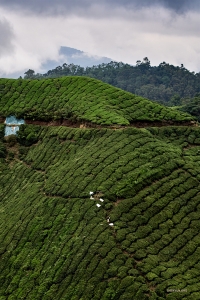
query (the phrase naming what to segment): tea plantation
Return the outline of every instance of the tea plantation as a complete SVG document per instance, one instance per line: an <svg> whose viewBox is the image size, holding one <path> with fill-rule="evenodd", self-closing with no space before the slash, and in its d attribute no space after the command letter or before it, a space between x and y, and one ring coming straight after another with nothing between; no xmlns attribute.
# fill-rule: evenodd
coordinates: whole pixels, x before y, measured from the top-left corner
<svg viewBox="0 0 200 300"><path fill-rule="evenodd" d="M28 119L47 120L54 120L69 119L73 121L88 121L96 124L107 125L119 124L122 125L128 125L132 122L137 121L157 121L170 120L183 122L193 120L191 116L185 113L170 109L159 104L114 87L98 80L85 77L68 77L40 80L0 79L0 117L5 117L12 115Z"/></svg>
<svg viewBox="0 0 200 300"><path fill-rule="evenodd" d="M142 109L146 109L148 116L154 115L151 120L163 120L160 114L174 121L193 120L190 116L176 112L162 106L106 85L98 81L81 77L41 81L13 80L1 79L0 115L5 117L9 114L18 112L20 116L37 118L40 111L42 120L48 109L53 119L59 108L63 120L66 107L71 103L71 112L81 119L106 125L106 111L113 124L127 125L126 128L113 129L109 128L72 128L64 126L21 125L17 136L4 137L4 125L0 124L0 300L151 300L175 299L194 300L200 299L200 128L191 126L175 126L136 128L128 126L133 120L142 120ZM73 85L89 81L90 91L84 99L84 87L81 92L67 98L64 87L69 91L70 86L65 83L70 80ZM96 85L103 88L98 98L92 88ZM55 96L50 97L59 82L61 86ZM51 86L45 95L38 93L47 86ZM100 112L97 120L98 108ZM94 114L90 117L93 109Z"/></svg>

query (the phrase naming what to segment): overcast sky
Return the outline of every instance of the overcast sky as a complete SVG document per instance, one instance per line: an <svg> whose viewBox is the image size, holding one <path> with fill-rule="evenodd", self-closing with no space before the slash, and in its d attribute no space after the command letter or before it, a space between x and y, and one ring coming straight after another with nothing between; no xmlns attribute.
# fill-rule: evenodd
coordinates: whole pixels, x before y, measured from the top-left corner
<svg viewBox="0 0 200 300"><path fill-rule="evenodd" d="M56 60L61 64L65 62L59 51L61 46L72 47L94 55L109 57L115 60L135 65L136 61L148 57L152 65L158 65L164 61L171 64L178 65L182 64L191 71L200 72L200 0L74 0L0 0L0 76L9 77L16 73L23 73L30 68L38 72L46 72L41 68L47 60Z"/></svg>

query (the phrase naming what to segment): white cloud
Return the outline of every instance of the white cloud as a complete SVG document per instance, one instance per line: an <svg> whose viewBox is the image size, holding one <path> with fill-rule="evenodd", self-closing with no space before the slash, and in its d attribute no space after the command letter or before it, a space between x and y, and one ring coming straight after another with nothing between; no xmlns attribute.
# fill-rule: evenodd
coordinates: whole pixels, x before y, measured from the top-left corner
<svg viewBox="0 0 200 300"><path fill-rule="evenodd" d="M60 46L67 46L75 48L94 55L110 57L114 60L128 63L135 64L136 60L141 59L146 56L150 59L152 65L157 65L163 61L176 65L183 63L186 68L199 72L200 70L200 60L199 56L200 48L200 41L199 32L200 22L199 13L193 11L183 14L177 14L173 11L158 7L145 8L138 10L130 10L114 8L112 11L106 11L106 8L102 6L93 6L89 17L82 15L56 15L54 16L34 15L0 9L0 14L5 15L7 20L4 24L8 31L8 37L7 46L12 52L7 51L7 56L0 58L0 66L1 74L5 73L22 72L26 69L31 68L38 72L42 72L42 64L49 59L61 61L62 57L59 53Z"/></svg>
<svg viewBox="0 0 200 300"><path fill-rule="evenodd" d="M0 42L1 40L0 47L0 57L5 56L13 52L14 50L13 39L14 41L14 35L13 30L11 25L5 17L1 17L3 18L0 18Z"/></svg>
<svg viewBox="0 0 200 300"><path fill-rule="evenodd" d="M89 13L94 6L101 4L101 8L106 6L106 11L109 9L113 10L117 7L121 9L121 8L125 8L128 10L138 10L142 8L148 7L154 7L159 5L177 13L181 14L190 11L195 10L199 10L200 6L199 0L194 0L190 1L186 0L150 0L152 1L146 0L101 0L101 3L97 0L61 0L57 1L53 0L28 0L30 1L24 0L17 1L15 0L0 0L0 6L3 7L8 8L9 11L14 10L18 10L23 11L27 13L49 15L73 14L86 15L89 10ZM94 11L99 15L100 11Z"/></svg>

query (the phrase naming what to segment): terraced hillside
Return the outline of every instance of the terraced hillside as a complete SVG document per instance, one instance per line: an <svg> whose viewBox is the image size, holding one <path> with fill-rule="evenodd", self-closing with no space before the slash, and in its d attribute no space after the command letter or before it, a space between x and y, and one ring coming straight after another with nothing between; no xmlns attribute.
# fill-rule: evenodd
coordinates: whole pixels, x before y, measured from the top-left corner
<svg viewBox="0 0 200 300"><path fill-rule="evenodd" d="M0 300L113 300L170 299L199 300L200 290L200 266L199 262L200 242L200 127L176 126L137 128L130 127L114 130L110 128L73 128L62 126L21 125L17 136L4 137L4 124L0 128ZM6 104L1 106L0 112L2 116L12 112ZM117 108L124 103L116 105L116 115L125 118L125 110ZM176 114L174 121L181 117L186 120L190 120L188 115L180 115ZM13 102L13 107L18 108L14 104L19 101L17 97ZM5 101L5 95L0 101Z"/></svg>
<svg viewBox="0 0 200 300"><path fill-rule="evenodd" d="M25 117L26 119L47 120L60 120L67 119L74 122L81 121L88 121L94 124L109 125L117 124L122 125L128 125L136 121L165 121L184 122L194 119L188 114L167 108L159 104L116 88L95 79L84 77L71 77L69 76L55 79L37 80L22 80L0 79L0 117L5 117L13 114L19 117Z"/></svg>
<svg viewBox="0 0 200 300"><path fill-rule="evenodd" d="M35 137L34 144L25 146L30 125L21 126L18 144L12 139L0 143L1 166L0 181L0 252L1 256L0 273L0 299L45 299L75 299L79 300L100 299L199 299L200 287L199 281L200 225L200 181L200 128L176 127L140 129L130 128L118 130L104 129L82 129L62 127L34 127ZM96 192L91 198L90 191Z"/></svg>

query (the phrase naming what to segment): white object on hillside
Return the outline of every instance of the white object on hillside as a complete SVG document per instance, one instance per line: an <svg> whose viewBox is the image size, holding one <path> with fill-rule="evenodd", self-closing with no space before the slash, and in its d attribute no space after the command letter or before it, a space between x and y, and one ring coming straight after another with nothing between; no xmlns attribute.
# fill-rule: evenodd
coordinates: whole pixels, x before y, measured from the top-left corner
<svg viewBox="0 0 200 300"><path fill-rule="evenodd" d="M92 195L95 193L91 191L90 192L89 194Z"/></svg>
<svg viewBox="0 0 200 300"><path fill-rule="evenodd" d="M110 226L114 226L114 223L109 223Z"/></svg>
<svg viewBox="0 0 200 300"><path fill-rule="evenodd" d="M102 206L101 205L97 203L96 206L98 207Z"/></svg>
<svg viewBox="0 0 200 300"><path fill-rule="evenodd" d="M8 118L7 116L4 123L6 124L5 131L5 136L14 135L12 134L16 135L17 131L19 131L19 126L26 123L25 122L23 119L18 119L14 116L9 116Z"/></svg>
<svg viewBox="0 0 200 300"><path fill-rule="evenodd" d="M18 119L14 116L8 116L10 117L6 117L6 119L4 123L7 125L14 126L25 124L25 123L24 119Z"/></svg>
<svg viewBox="0 0 200 300"><path fill-rule="evenodd" d="M95 199L91 196L90 199L93 200Z"/></svg>
<svg viewBox="0 0 200 300"><path fill-rule="evenodd" d="M102 202L104 202L104 200L102 198L98 199Z"/></svg>

